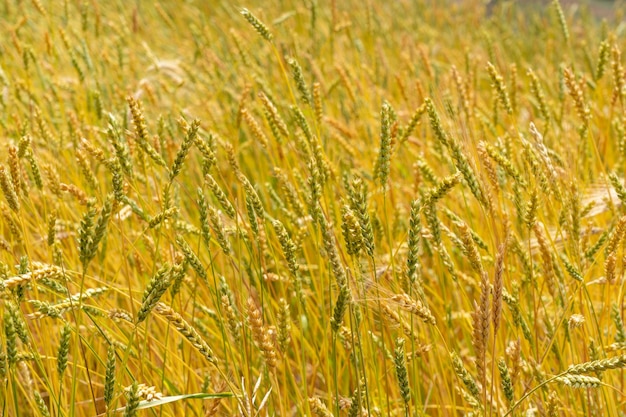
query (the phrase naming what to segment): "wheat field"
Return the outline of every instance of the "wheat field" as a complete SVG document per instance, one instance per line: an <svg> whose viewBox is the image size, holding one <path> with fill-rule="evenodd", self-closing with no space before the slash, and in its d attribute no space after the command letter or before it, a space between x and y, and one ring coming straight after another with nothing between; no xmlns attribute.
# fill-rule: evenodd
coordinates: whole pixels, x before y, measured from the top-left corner
<svg viewBox="0 0 626 417"><path fill-rule="evenodd" d="M617 3L605 19L586 4L500 1L492 7L482 0L319 1L153 1L3 0L0 11L0 416L512 416L625 416L626 330L623 323L626 256L626 93L624 8Z"/></svg>

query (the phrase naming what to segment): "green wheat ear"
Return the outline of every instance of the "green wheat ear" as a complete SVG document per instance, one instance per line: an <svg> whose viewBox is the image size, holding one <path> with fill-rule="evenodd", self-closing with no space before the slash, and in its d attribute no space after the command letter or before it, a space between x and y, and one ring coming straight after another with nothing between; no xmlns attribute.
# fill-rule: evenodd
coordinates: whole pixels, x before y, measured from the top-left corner
<svg viewBox="0 0 626 417"><path fill-rule="evenodd" d="M161 297L169 287L171 283L171 276L172 269L170 265L164 264L157 272L150 281L143 294L141 306L137 314L136 324L139 324L144 321L160 299Z"/></svg>
<svg viewBox="0 0 626 417"><path fill-rule="evenodd" d="M408 373L406 363L406 355L404 349L405 340L399 337L396 341L396 346L394 358L394 363L396 370L396 374L400 390L401 396L408 410L408 405L411 399L411 392L408 377Z"/></svg>
<svg viewBox="0 0 626 417"><path fill-rule="evenodd" d="M509 370L504 359L500 358L497 365L501 380L501 385L506 399L508 404L512 404L514 400L514 391L513 386L510 375Z"/></svg>
<svg viewBox="0 0 626 417"><path fill-rule="evenodd" d="M10 208L15 212L18 212L20 209L20 205L19 201L18 196L13 183L10 179L5 167L2 165L0 165L0 187Z"/></svg>
<svg viewBox="0 0 626 417"><path fill-rule="evenodd" d="M60 379L62 378L68 363L68 356L70 347L70 343L71 329L69 325L65 325L62 329L59 346L57 358L57 371Z"/></svg>
<svg viewBox="0 0 626 417"><path fill-rule="evenodd" d="M311 94L305 82L303 72L301 67L298 61L294 58L289 58L287 61L292 70L292 75L296 84L296 86L301 95L300 97L303 103L307 104L311 104Z"/></svg>
<svg viewBox="0 0 626 417"><path fill-rule="evenodd" d="M241 14L263 38L269 42L273 41L273 36L267 27L255 16L247 9L243 8L240 12Z"/></svg>
<svg viewBox="0 0 626 417"><path fill-rule="evenodd" d="M38 410L43 417L50 417L50 413L49 409L39 391L34 391L35 402L36 402Z"/></svg>
<svg viewBox="0 0 626 417"><path fill-rule="evenodd" d="M106 366L105 376L104 393L104 400L105 404L108 408L112 402L115 390L115 380L116 358L115 347L111 344L110 344L107 351Z"/></svg>
<svg viewBox="0 0 626 417"><path fill-rule="evenodd" d="M140 400L139 393L139 384L135 380L126 392L127 400L128 400L125 408L124 409L124 417L132 417L136 416Z"/></svg>
<svg viewBox="0 0 626 417"><path fill-rule="evenodd" d="M380 145L377 162L376 161L374 172L374 178L378 180L383 188L387 188L390 171L391 147L391 113L392 109L388 102L384 102L382 106L380 115L381 119L380 141Z"/></svg>
<svg viewBox="0 0 626 417"><path fill-rule="evenodd" d="M349 306L351 301L351 297L350 292L346 284L342 284L339 289L339 293L333 309L333 315L331 318L331 327L334 332L337 332L341 328L344 318L345 313Z"/></svg>
<svg viewBox="0 0 626 417"><path fill-rule="evenodd" d="M558 20L561 31L566 43L569 43L570 39L569 28L568 30L567 24L564 13L559 0L553 0L552 3L553 6L557 15Z"/></svg>

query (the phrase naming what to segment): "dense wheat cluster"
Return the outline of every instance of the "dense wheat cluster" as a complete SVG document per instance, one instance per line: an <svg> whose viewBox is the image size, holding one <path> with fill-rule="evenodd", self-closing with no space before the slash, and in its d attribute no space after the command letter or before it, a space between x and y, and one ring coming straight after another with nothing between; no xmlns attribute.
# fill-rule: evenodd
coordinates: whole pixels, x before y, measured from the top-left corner
<svg viewBox="0 0 626 417"><path fill-rule="evenodd" d="M622 415L625 404L626 330L623 323L626 256L626 76L621 52L626 50L620 12L604 22L586 8L552 3L499 2L487 10L483 1L254 1L236 6L227 1L145 1L125 2L10 0L0 3L0 416L183 416L569 416Z"/></svg>

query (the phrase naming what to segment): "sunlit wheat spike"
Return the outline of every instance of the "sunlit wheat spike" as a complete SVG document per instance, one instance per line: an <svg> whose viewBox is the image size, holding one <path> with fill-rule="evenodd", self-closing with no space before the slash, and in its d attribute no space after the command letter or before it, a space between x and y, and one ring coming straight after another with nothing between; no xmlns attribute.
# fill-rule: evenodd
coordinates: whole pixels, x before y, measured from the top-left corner
<svg viewBox="0 0 626 417"><path fill-rule="evenodd" d="M43 417L50 417L50 412L40 392L38 391L34 391L35 402L36 402L38 410Z"/></svg>
<svg viewBox="0 0 626 417"><path fill-rule="evenodd" d="M611 101L611 105L615 104L618 99L622 102L626 93L624 92L624 88L626 85L626 78L624 75L624 71L623 67L621 63L621 52L617 46L613 46L611 53L612 58L611 63L612 72L614 84L613 93Z"/></svg>
<svg viewBox="0 0 626 417"><path fill-rule="evenodd" d="M449 141L447 133L445 131L440 118L434 106L434 104L430 98L427 98L425 101L426 110L427 110L431 126L434 131L437 138L443 145L447 147L449 145Z"/></svg>
<svg viewBox="0 0 626 417"><path fill-rule="evenodd" d="M299 63L294 57L287 59L287 62L291 68L293 77L297 88L300 93L300 99L306 104L311 104L311 94L304 78L303 72L301 67Z"/></svg>
<svg viewBox="0 0 626 417"><path fill-rule="evenodd" d="M506 399L509 404L513 403L514 399L514 390L513 385L509 371L509 369L505 362L503 358L500 358L497 364L501 380L501 385Z"/></svg>
<svg viewBox="0 0 626 417"><path fill-rule="evenodd" d="M238 343L240 339L240 330L241 324L238 319L235 311L232 304L231 298L227 295L222 295L221 302L222 308L226 317L229 331L234 340Z"/></svg>
<svg viewBox="0 0 626 417"><path fill-rule="evenodd" d="M200 123L197 119L192 121L191 125L188 126L185 137L178 152L177 153L173 164L170 170L170 182L181 172L183 164L188 153L192 145L195 141L199 131Z"/></svg>
<svg viewBox="0 0 626 417"><path fill-rule="evenodd" d="M16 334L21 344L28 346L30 343L30 338L27 330L27 326L24 320L23 315L19 312L18 308L14 303L9 301L10 302L6 302L6 309L9 316L11 317Z"/></svg>
<svg viewBox="0 0 626 417"><path fill-rule="evenodd" d="M347 281L347 274L339 254L332 228L328 221L326 220L320 223L322 231L324 247L328 255L329 259L337 284L341 287L346 285ZM360 230L356 224L355 226L357 230L353 233L360 235Z"/></svg>
<svg viewBox="0 0 626 417"><path fill-rule="evenodd" d="M89 185L92 190L97 190L99 183L97 179L90 166L86 156L79 148L76 152L76 160L81 169L83 175L87 181Z"/></svg>
<svg viewBox="0 0 626 417"><path fill-rule="evenodd" d="M217 240L220 247L225 255L230 255L231 251L231 245L228 239L225 228L222 221L220 214L214 207L210 206L208 208L208 216L211 223L212 228Z"/></svg>
<svg viewBox="0 0 626 417"><path fill-rule="evenodd" d="M13 367L17 362L18 358L17 343L17 336L13 319L10 314L7 313L4 318L4 331L6 347L6 362L8 363L9 367Z"/></svg>
<svg viewBox="0 0 626 417"><path fill-rule="evenodd" d="M124 417L132 417L136 416L140 400L139 385L135 380L131 386L126 389L125 392L127 399L127 403L124 409Z"/></svg>
<svg viewBox="0 0 626 417"><path fill-rule="evenodd" d="M594 75L594 80L596 81L600 80L603 76L609 59L610 49L609 43L605 40L600 43L598 55L598 60L596 65L596 69Z"/></svg>
<svg viewBox="0 0 626 417"><path fill-rule="evenodd" d="M344 318L345 313L351 303L351 295L346 283L339 287L339 293L333 309L333 315L331 318L331 327L333 331L337 332L341 328Z"/></svg>
<svg viewBox="0 0 626 417"><path fill-rule="evenodd" d="M256 120L250 113L247 108L243 107L241 111L242 118L246 123L253 136L260 144L264 148L268 148L269 144L269 141L258 122Z"/></svg>
<svg viewBox="0 0 626 417"><path fill-rule="evenodd" d="M20 209L20 204L18 196L15 188L12 181L10 179L5 167L2 165L0 165L0 187L10 208L15 212L18 212Z"/></svg>
<svg viewBox="0 0 626 417"><path fill-rule="evenodd" d="M115 390L115 380L116 358L115 348L113 344L110 344L107 349L106 368L105 374L104 395L104 402L108 408L111 403Z"/></svg>
<svg viewBox="0 0 626 417"><path fill-rule="evenodd" d="M506 86L502 77L498 72L493 64L490 61L487 65L487 69L492 80L493 86L497 93L498 98L505 109L510 116L513 112L513 108Z"/></svg>
<svg viewBox="0 0 626 417"><path fill-rule="evenodd" d="M570 365L566 372L569 374L581 374L608 370L613 369L617 369L622 368L626 366L626 355L623 355L605 359L596 360L575 365Z"/></svg>
<svg viewBox="0 0 626 417"><path fill-rule="evenodd" d="M68 363L68 358L70 346L71 327L69 325L65 325L62 329L61 333L60 340L57 357L57 372L60 378L62 378Z"/></svg>
<svg viewBox="0 0 626 417"><path fill-rule="evenodd" d="M469 391L472 396L476 399L480 399L480 388L473 377L469 373L464 366L460 357L456 353L452 352L451 357L453 364L454 370L457 375L465 385Z"/></svg>
<svg viewBox="0 0 626 417"><path fill-rule="evenodd" d="M464 222L457 223L457 226L461 233L460 239L461 247L465 255L469 260L471 265L477 273L482 275L485 272L482 263L481 257L477 246L472 237L471 230L468 225Z"/></svg>
<svg viewBox="0 0 626 417"><path fill-rule="evenodd" d="M566 376L557 377L555 380L573 388L595 388L599 387L602 383L598 378L582 375L564 375Z"/></svg>
<svg viewBox="0 0 626 417"><path fill-rule="evenodd" d="M591 112L586 102L581 88L576 77L570 69L566 68L564 70L564 79L567 86L570 95L574 101L577 113L582 120L585 127L587 126L591 117Z"/></svg>
<svg viewBox="0 0 626 417"><path fill-rule="evenodd" d="M282 352L286 352L289 344L291 340L291 316L290 307L287 301L283 297L279 301L279 310L277 314L278 328L278 345Z"/></svg>
<svg viewBox="0 0 626 417"><path fill-rule="evenodd" d="M538 104L539 110L541 115L545 122L548 122L550 119L550 114L548 105L546 101L546 97L542 87L537 76L532 69L528 69L528 75L531 80L531 92Z"/></svg>
<svg viewBox="0 0 626 417"><path fill-rule="evenodd" d="M296 257L296 252L297 248L293 241L286 230L283 224L278 220L273 221L273 226L282 249L284 257L287 262L289 271L291 272L292 276L296 277L299 267Z"/></svg>
<svg viewBox="0 0 626 417"><path fill-rule="evenodd" d="M322 100L321 85L318 81L313 84L313 103L314 111L318 125L322 123L323 115L323 105Z"/></svg>
<svg viewBox="0 0 626 417"><path fill-rule="evenodd" d="M268 367L272 369L276 367L277 363L277 357L273 342L268 333L267 330L263 324L263 320L261 312L257 307L253 299L249 297L248 302L248 319L254 341L262 352Z"/></svg>
<svg viewBox="0 0 626 417"><path fill-rule="evenodd" d="M490 288L486 272L482 272L480 282L480 295L478 303L475 303L475 308L473 314L473 329L472 340L476 353L476 366L479 377L479 381L484 387L486 383L486 358L487 344L489 340L491 317L491 310L489 302L489 298Z"/></svg>
<svg viewBox="0 0 626 417"><path fill-rule="evenodd" d="M402 143L406 141L410 136L413 132L419 123L422 116L426 111L426 105L422 104L414 113L404 129L403 128L402 133L398 140L398 143Z"/></svg>
<svg viewBox="0 0 626 417"><path fill-rule="evenodd" d="M269 42L271 42L273 38L272 34L266 26L255 16L247 9L243 8L240 12L241 14L253 27L263 38Z"/></svg>
<svg viewBox="0 0 626 417"><path fill-rule="evenodd" d="M605 261L604 267L606 280L610 283L614 283L617 277L616 272L617 256L615 252L610 252Z"/></svg>
<svg viewBox="0 0 626 417"><path fill-rule="evenodd" d="M182 316L164 303L159 302L154 306L154 311L158 314L162 316L182 335L204 356L207 361L213 364L217 364L218 361L212 350L193 327L186 321L182 317Z"/></svg>
<svg viewBox="0 0 626 417"><path fill-rule="evenodd" d="M396 374L402 398L404 402L407 407L411 399L411 393L410 386L408 378L408 373L406 363L406 355L404 349L404 339L398 338L396 342L396 348L394 358L394 363L396 370Z"/></svg>
<svg viewBox="0 0 626 417"><path fill-rule="evenodd" d="M481 146L485 149L486 153L513 179L523 187L526 187L526 182L520 173L515 167L511 161L496 150L492 145L482 142L481 141Z"/></svg>
<svg viewBox="0 0 626 417"><path fill-rule="evenodd" d="M348 254L357 256L362 246L362 237L360 227L358 220L349 205L345 205L341 207L342 215L342 230Z"/></svg>
<svg viewBox="0 0 626 417"><path fill-rule="evenodd" d="M209 247L211 234L210 229L208 217L208 204L201 188L199 187L197 190L197 200L199 208L199 214L201 226L201 234L204 242L207 247Z"/></svg>
<svg viewBox="0 0 626 417"><path fill-rule="evenodd" d="M552 4L556 12L559 24L563 37L567 43L569 43L570 37L569 31L565 17L564 13L559 0L552 0Z"/></svg>
<svg viewBox="0 0 626 417"><path fill-rule="evenodd" d="M7 278L1 281L0 282L0 289L11 289L27 283L47 279L53 280L58 279L62 279L65 275L64 270L60 267L52 265L46 265L31 272Z"/></svg>
<svg viewBox="0 0 626 417"><path fill-rule="evenodd" d="M530 231L535 225L538 206L538 198L537 191L533 190L530 198L525 208L523 220Z"/></svg>
<svg viewBox="0 0 626 417"><path fill-rule="evenodd" d="M157 271L148 284L144 292L141 306L137 314L137 324L138 324L145 320L148 315L171 284L171 265L165 264Z"/></svg>
<svg viewBox="0 0 626 417"><path fill-rule="evenodd" d="M367 192L367 187L363 181L363 180L357 177L353 179L348 190L350 206L357 216L360 226L365 250L369 257L373 257L375 248L374 235L371 219L368 211Z"/></svg>
<svg viewBox="0 0 626 417"><path fill-rule="evenodd" d="M391 123L390 116L391 108L388 102L384 102L382 106L381 113L380 147L379 149L378 158L376 162L374 176L379 181L383 188L387 187L388 180L390 172L391 146L391 130L390 132Z"/></svg>
<svg viewBox="0 0 626 417"><path fill-rule="evenodd" d="M239 175L238 178L241 183L242 184L247 196L250 200L252 204L256 214L259 218L264 219L265 215L265 211L263 205L259 196L255 188L245 175Z"/></svg>
<svg viewBox="0 0 626 417"><path fill-rule="evenodd" d="M166 220L175 217L179 210L177 207L172 207L152 217L149 222L148 225L149 228L154 228L161 224Z"/></svg>
<svg viewBox="0 0 626 417"><path fill-rule="evenodd" d="M277 108L267 95L263 92L259 92L258 97L260 98L268 117L268 121L274 126L279 135L285 138L289 138L289 132L288 128L286 124L280 115Z"/></svg>
<svg viewBox="0 0 626 417"><path fill-rule="evenodd" d="M605 251L606 255L613 253L624 237L624 233L626 232L626 216L622 216L618 221L613 230L606 244Z"/></svg>
<svg viewBox="0 0 626 417"><path fill-rule="evenodd" d="M8 149L8 161L11 181L15 190L17 194L26 194L26 184L23 180L22 175L22 170L20 162L18 155L18 148L14 145L10 145Z"/></svg>
<svg viewBox="0 0 626 417"><path fill-rule="evenodd" d="M196 254L189 245L182 237L177 237L176 242L183 254L186 261L198 275L203 281L207 282L208 280L207 272L204 266Z"/></svg>
<svg viewBox="0 0 626 417"><path fill-rule="evenodd" d="M423 321L432 325L436 325L436 320L429 309L420 302L416 300L411 299L410 295L402 293L404 294L396 294L392 295L391 299L398 304L400 308L404 310L412 313L421 318Z"/></svg>
<svg viewBox="0 0 626 417"><path fill-rule="evenodd" d="M430 121L431 127L435 134L435 136L442 145L449 149L456 167L462 174L472 193L480 203L484 206L488 204L481 186L472 167L470 165L465 154L463 152L461 147L454 138L451 137L445 130L438 114L434 106L432 99L426 98L425 102Z"/></svg>
<svg viewBox="0 0 626 417"><path fill-rule="evenodd" d="M413 283L417 281L420 273L419 247L420 245L422 227L420 218L421 204L420 200L414 200L411 204L408 239L407 268L407 273L409 281Z"/></svg>
<svg viewBox="0 0 626 417"><path fill-rule="evenodd" d="M166 167L166 163L162 156L158 153L150 143L150 140L144 115L142 105L133 97L128 95L127 99L133 119L133 123L135 127L135 137L141 148L154 162L161 166Z"/></svg>
<svg viewBox="0 0 626 417"><path fill-rule="evenodd" d="M93 257L94 252L92 250L94 246L94 220L96 216L95 202L91 199L87 205L87 212L83 215L78 232L78 247L81 261L84 269Z"/></svg>

